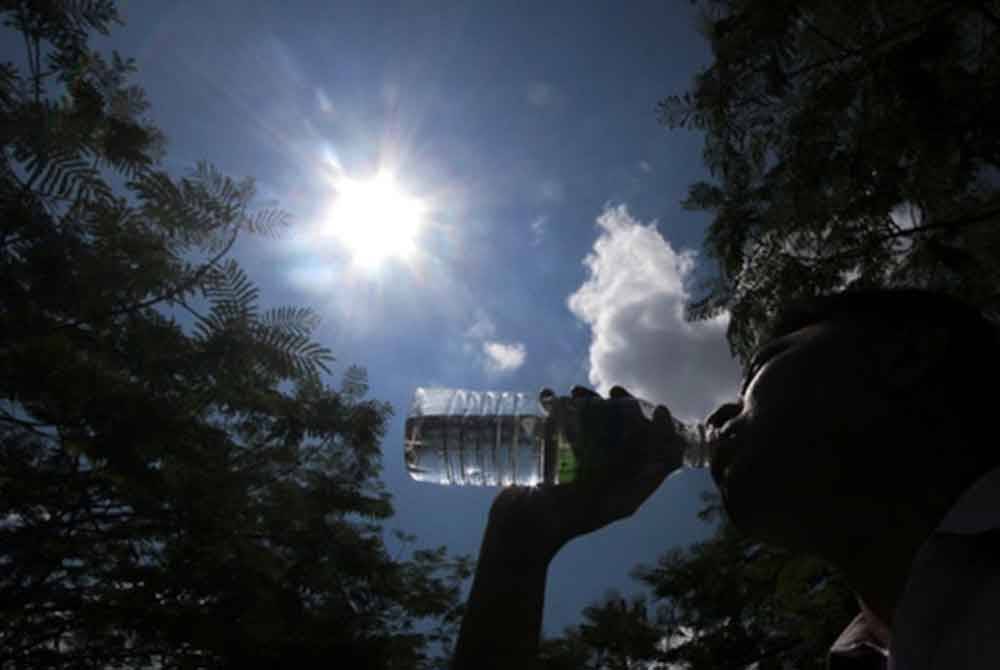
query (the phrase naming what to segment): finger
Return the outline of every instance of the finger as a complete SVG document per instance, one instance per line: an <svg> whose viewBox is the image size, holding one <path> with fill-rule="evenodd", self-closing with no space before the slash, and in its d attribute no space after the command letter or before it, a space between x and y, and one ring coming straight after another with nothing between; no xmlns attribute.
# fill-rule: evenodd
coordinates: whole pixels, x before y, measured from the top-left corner
<svg viewBox="0 0 1000 670"><path fill-rule="evenodd" d="M654 410L652 418L653 424L658 435L665 439L672 439L676 434L677 426L673 417L669 410L664 405L658 405Z"/></svg>
<svg viewBox="0 0 1000 670"><path fill-rule="evenodd" d="M707 425L717 427L723 426L726 422L740 414L743 410L743 405L742 400L735 402L723 404L709 415L703 422Z"/></svg>
<svg viewBox="0 0 1000 670"><path fill-rule="evenodd" d="M596 392L588 388L576 385L572 387L570 394L572 398L586 398L601 397Z"/></svg>
<svg viewBox="0 0 1000 670"><path fill-rule="evenodd" d="M654 422L665 422L672 423L672 415L666 407L662 405L659 405L654 408L653 417Z"/></svg>
<svg viewBox="0 0 1000 670"><path fill-rule="evenodd" d="M632 398L631 394L625 389L621 386L616 385L610 389L609 397L616 399L623 398Z"/></svg>

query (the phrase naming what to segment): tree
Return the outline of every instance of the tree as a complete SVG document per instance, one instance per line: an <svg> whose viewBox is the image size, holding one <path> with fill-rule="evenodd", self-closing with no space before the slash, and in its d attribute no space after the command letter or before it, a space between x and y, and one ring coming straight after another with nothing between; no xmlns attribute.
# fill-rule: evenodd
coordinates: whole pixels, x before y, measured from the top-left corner
<svg viewBox="0 0 1000 670"><path fill-rule="evenodd" d="M717 532L706 541L664 553L654 566L636 566L631 575L645 588L645 594L633 596L630 604L615 595L584 609L584 623L543 644L543 656L549 668L567 668L669 670L714 670L718 668L769 670L825 668L829 647L859 608L854 595L838 573L825 562L757 542L737 531L722 515L718 497L711 494L701 515L706 522L720 521Z"/></svg>
<svg viewBox="0 0 1000 670"><path fill-rule="evenodd" d="M413 551L406 561L388 556L381 525L394 512L380 479L379 443L392 408L367 396L364 370L349 367L337 389L323 383L333 354L310 338L318 317L308 307L261 308L259 290L229 253L239 234L275 235L289 223L282 210L254 209L254 181L232 179L203 162L186 178L174 178L159 167L166 140L151 120L142 88L127 83L135 64L115 53L110 60L88 48L88 37L121 21L111 0L13 0L0 5L4 26L21 34L26 48L24 69L9 61L0 65L0 264L0 569L0 668L277 667L294 658L298 667L427 668L435 644L447 645L458 617L457 595L470 570L467 559L449 557L443 549Z"/></svg>
<svg viewBox="0 0 1000 670"><path fill-rule="evenodd" d="M885 0L832 4L817 1L705 0L700 3L704 29L715 60L696 77L691 91L666 98L660 105L661 120L667 127L697 129L705 134L704 158L712 179L692 185L684 206L713 215L704 247L720 271L689 306L690 319L710 318L728 309L730 317L728 336L734 353L745 363L777 306L791 298L833 291L846 286L921 286L954 292L994 316L1000 315L1000 171L1000 121L994 111L1000 101L1000 5L997 1Z"/></svg>
<svg viewBox="0 0 1000 670"><path fill-rule="evenodd" d="M668 609L674 643L664 657L669 663L692 669L729 667L767 670L825 668L829 647L858 610L856 598L837 570L824 561L761 543L735 529L728 520L722 520L713 538L686 549L676 549L661 556L654 567L638 566L632 575L652 591L654 602L663 602ZM709 504L701 515L707 521L718 519L723 512L717 495L705 496Z"/></svg>
<svg viewBox="0 0 1000 670"><path fill-rule="evenodd" d="M645 596L637 596L627 599L612 589L601 600L583 609L583 623L566 629L563 636L543 641L541 652L544 667L552 669L581 670L587 669L628 670L644 669L661 655L659 645L662 633L656 621L651 619Z"/></svg>

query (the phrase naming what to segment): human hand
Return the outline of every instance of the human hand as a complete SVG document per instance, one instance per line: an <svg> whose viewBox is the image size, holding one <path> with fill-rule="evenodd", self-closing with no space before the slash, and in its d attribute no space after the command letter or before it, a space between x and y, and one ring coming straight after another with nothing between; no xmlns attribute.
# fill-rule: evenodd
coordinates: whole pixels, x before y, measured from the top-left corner
<svg viewBox="0 0 1000 670"><path fill-rule="evenodd" d="M638 401L620 386L611 389L608 400L588 389L575 386L571 392L573 410L579 413L581 430L589 432L585 437L598 442L593 446L605 454L604 466L592 470L573 482L551 486L505 488L495 499L491 509L489 522L493 537L502 537L509 556L549 560L568 541L633 515L670 473L682 466L682 452L670 413L662 406L657 406L651 419L647 417Z"/></svg>

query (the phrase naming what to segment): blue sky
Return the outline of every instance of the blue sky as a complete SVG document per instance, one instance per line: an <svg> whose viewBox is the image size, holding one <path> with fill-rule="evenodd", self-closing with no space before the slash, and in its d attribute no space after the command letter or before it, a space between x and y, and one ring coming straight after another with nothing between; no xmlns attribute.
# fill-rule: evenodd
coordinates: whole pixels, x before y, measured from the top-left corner
<svg viewBox="0 0 1000 670"><path fill-rule="evenodd" d="M255 176L262 203L275 202L292 215L293 225L280 239L246 238L234 252L260 286L264 304L312 305L324 318L316 337L338 357L334 380L351 363L368 368L372 396L390 402L397 411L384 442L384 480L398 512L387 526L418 534L421 546L447 545L456 553L477 553L494 489L451 488L410 482L402 465L402 425L413 389L421 384L500 390L566 389L579 382L605 391L616 382L649 399L666 404L682 419L700 419L720 402L734 397L739 374L724 339L725 321L685 325L679 311L696 275L710 271L698 254L708 219L680 208L688 183L703 177L700 135L660 127L654 110L660 98L683 91L710 58L689 3L284 2L198 2L122 3L127 24L102 43L136 59L156 120L170 138L167 165L178 176L204 158L232 176ZM580 610L611 588L632 592L628 570L672 547L707 536L708 529L697 518L699 492L711 486L706 472L675 473L633 518L570 544L551 564L544 627L551 634L579 620ZM381 170L393 172L398 187L425 204L413 254L364 269L357 267L350 248L324 232L335 209L338 182L367 179Z"/></svg>

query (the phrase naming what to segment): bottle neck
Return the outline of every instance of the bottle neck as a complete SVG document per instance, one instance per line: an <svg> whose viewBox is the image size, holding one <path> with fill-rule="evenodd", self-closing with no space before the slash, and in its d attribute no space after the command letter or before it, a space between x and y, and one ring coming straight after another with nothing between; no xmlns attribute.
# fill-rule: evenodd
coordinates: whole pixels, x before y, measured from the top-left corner
<svg viewBox="0 0 1000 670"><path fill-rule="evenodd" d="M676 433L682 442L683 462L684 466L690 468L705 468L709 466L711 461L710 444L710 429L700 422L686 423L674 419Z"/></svg>

